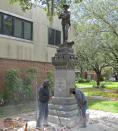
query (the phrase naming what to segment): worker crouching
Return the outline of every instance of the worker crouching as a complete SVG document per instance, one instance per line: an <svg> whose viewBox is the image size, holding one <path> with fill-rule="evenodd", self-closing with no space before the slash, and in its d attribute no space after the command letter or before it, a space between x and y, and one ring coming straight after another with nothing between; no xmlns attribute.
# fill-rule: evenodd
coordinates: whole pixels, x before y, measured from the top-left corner
<svg viewBox="0 0 118 131"><path fill-rule="evenodd" d="M80 127L85 128L87 125L87 120L86 113L88 102L86 97L84 93L78 88L73 88L75 89L71 89L71 93L75 95L76 101L77 99L78 109L79 107L82 112L82 118Z"/></svg>

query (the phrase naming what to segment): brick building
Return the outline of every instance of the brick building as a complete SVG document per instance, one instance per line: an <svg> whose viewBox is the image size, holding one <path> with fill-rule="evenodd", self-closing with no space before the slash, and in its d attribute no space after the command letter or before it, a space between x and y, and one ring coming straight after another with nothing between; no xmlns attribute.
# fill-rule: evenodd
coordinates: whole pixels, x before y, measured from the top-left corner
<svg viewBox="0 0 118 131"><path fill-rule="evenodd" d="M96 80L97 78L97 76L95 72L92 72L88 71L86 72L82 72L82 76L81 76L83 79L92 80ZM76 77L80 77L80 72L79 70L75 70L75 73Z"/></svg>

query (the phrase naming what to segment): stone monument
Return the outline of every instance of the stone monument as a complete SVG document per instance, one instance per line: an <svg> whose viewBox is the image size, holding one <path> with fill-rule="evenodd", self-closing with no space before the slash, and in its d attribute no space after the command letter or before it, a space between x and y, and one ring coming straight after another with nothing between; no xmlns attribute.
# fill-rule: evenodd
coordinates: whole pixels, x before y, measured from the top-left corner
<svg viewBox="0 0 118 131"><path fill-rule="evenodd" d="M72 47L74 43L75 42L67 42L68 36L68 29L70 25L70 13L67 9L70 7L68 5L64 5L63 8L65 9L64 13L61 14L59 18L62 18L63 39L63 44L61 44L57 50L57 52L53 58L52 59L52 63L55 67L55 78L54 93L54 97L52 97L52 104L49 104L49 122L57 124L70 125L71 125L70 121L71 122L75 123L76 119L74 118L77 117L78 112L77 107L76 101L74 96L70 94L70 89L75 88L75 66L78 60L73 51Z"/></svg>

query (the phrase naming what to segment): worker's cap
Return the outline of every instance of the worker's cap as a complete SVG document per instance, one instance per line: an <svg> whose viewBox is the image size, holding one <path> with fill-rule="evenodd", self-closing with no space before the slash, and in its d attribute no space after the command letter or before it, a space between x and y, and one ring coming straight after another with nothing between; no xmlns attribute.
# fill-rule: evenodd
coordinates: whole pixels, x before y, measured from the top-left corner
<svg viewBox="0 0 118 131"><path fill-rule="evenodd" d="M47 79L45 79L43 83L45 84L49 83L49 80Z"/></svg>
<svg viewBox="0 0 118 131"><path fill-rule="evenodd" d="M69 6L70 5L65 4L64 3L63 8L67 8L68 10Z"/></svg>

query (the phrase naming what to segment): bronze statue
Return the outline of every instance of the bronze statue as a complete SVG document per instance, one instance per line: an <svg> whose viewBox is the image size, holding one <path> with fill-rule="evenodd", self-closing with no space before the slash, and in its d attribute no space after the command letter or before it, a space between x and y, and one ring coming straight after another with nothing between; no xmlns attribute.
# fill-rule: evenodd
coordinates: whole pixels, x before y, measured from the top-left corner
<svg viewBox="0 0 118 131"><path fill-rule="evenodd" d="M68 38L68 30L71 24L70 23L70 11L68 11L69 7L69 5L65 5L67 4L63 5L64 11L64 12L60 14L59 19L62 19L62 23L63 35L63 43L67 42Z"/></svg>

